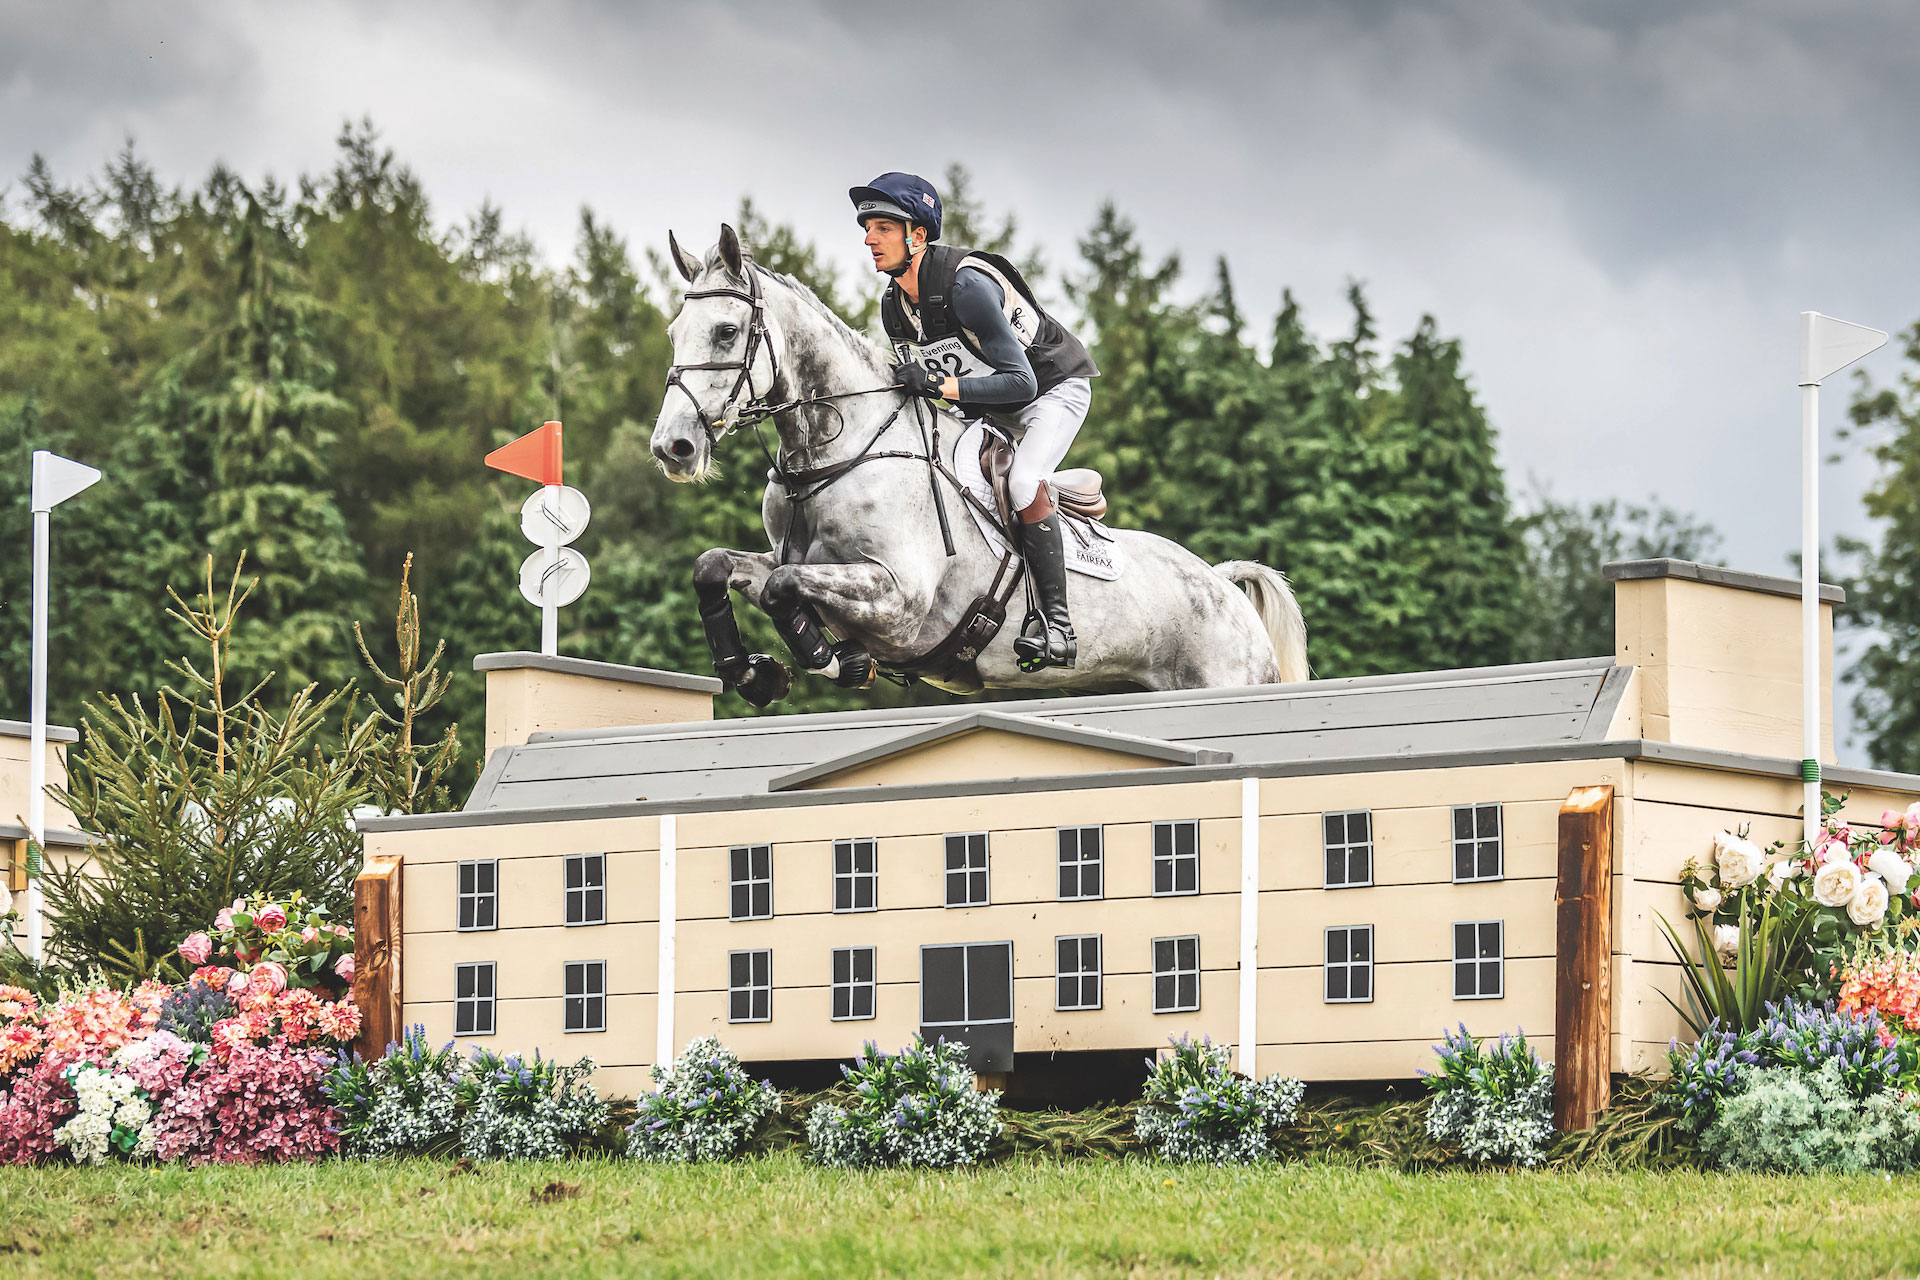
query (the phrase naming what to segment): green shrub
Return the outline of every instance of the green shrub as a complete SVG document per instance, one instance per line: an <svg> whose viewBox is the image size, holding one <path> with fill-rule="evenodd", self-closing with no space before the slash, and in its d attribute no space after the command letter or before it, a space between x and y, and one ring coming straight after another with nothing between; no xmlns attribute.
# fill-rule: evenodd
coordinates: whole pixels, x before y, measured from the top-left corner
<svg viewBox="0 0 1920 1280"><path fill-rule="evenodd" d="M1173 1053L1153 1065L1135 1125L1140 1141L1163 1159L1183 1163L1234 1164L1273 1158L1278 1131L1293 1122L1305 1087L1301 1080L1272 1075L1259 1081L1232 1071L1229 1048L1206 1039L1196 1042L1183 1035L1173 1043Z"/></svg>
<svg viewBox="0 0 1920 1280"><path fill-rule="evenodd" d="M1552 1064L1542 1064L1522 1033L1511 1038L1503 1033L1492 1047L1485 1048L1461 1026L1457 1037L1449 1031L1436 1049L1442 1070L1422 1076L1435 1095L1428 1117L1428 1131L1435 1140L1458 1148L1469 1160L1480 1162L1506 1161L1525 1167L1543 1162L1552 1133Z"/></svg>
<svg viewBox="0 0 1920 1280"><path fill-rule="evenodd" d="M890 1166L944 1168L978 1163L1002 1128L998 1116L1000 1092L976 1092L964 1045L942 1040L930 1047L919 1036L898 1054L882 1054L870 1041L851 1067L842 1068L854 1096L847 1107L825 1101L812 1108L806 1127L810 1156L828 1167Z"/></svg>
<svg viewBox="0 0 1920 1280"><path fill-rule="evenodd" d="M1837 1058L1828 1058L1815 1072L1787 1067L1749 1069L1741 1091L1720 1101L1717 1116L1701 1136L1702 1150L1724 1169L1798 1173L1913 1169L1920 1158L1920 1111L1900 1093L1883 1090L1858 1099L1851 1091Z"/></svg>
<svg viewBox="0 0 1920 1280"><path fill-rule="evenodd" d="M657 1089L636 1101L637 1118L626 1130L630 1153L640 1160L663 1163L691 1163L731 1159L740 1155L763 1121L780 1107L780 1095L768 1081L754 1081L743 1071L735 1054L714 1037L701 1037L691 1042L668 1068L655 1063L650 1072Z"/></svg>

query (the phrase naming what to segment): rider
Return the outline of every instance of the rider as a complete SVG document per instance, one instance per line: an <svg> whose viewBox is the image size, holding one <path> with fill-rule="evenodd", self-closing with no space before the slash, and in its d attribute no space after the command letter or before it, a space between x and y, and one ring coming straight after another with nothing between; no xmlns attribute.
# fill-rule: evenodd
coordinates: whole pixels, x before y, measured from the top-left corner
<svg viewBox="0 0 1920 1280"><path fill-rule="evenodd" d="M1008 484L1021 527L1017 540L1040 603L1013 644L1023 670L1075 666L1076 639L1068 612L1062 534L1047 479L1059 467L1086 417L1096 368L1081 342L1042 309L1016 268L1001 254L934 244L941 232L942 208L937 189L918 176L893 171L849 191L877 270L893 278L882 302L882 320L889 339L918 347L919 358L894 366L894 383L914 395L951 402L965 418L985 417L1017 444Z"/></svg>

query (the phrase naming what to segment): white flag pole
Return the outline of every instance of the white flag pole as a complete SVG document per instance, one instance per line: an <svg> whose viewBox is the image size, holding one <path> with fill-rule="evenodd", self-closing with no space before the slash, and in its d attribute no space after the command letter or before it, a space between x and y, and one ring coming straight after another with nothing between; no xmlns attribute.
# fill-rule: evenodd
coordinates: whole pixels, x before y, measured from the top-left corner
<svg viewBox="0 0 1920 1280"><path fill-rule="evenodd" d="M1801 557L1803 678L1803 834L1809 854L1815 848L1822 824L1822 794L1819 757L1821 700L1818 639L1819 601L1818 551L1819 537L1818 383L1802 384L1802 552Z"/></svg>
<svg viewBox="0 0 1920 1280"><path fill-rule="evenodd" d="M28 811L29 849L26 922L29 958L38 964L44 959L44 914L40 885L45 839L46 698L50 562L50 514L53 507L83 491L101 478L100 471L40 449L31 457L30 496L33 535L30 673L30 746Z"/></svg>
<svg viewBox="0 0 1920 1280"><path fill-rule="evenodd" d="M39 882L45 837L45 785L47 654L50 511L35 508L32 513L32 559L30 741L27 825L29 833L26 903L27 955L37 965L43 958L43 912Z"/></svg>
<svg viewBox="0 0 1920 1280"><path fill-rule="evenodd" d="M1823 826L1820 762L1820 721L1822 688L1819 645L1818 392L1821 381L1887 343L1887 333L1809 311L1800 313L1799 384L1801 388L1803 493L1802 534L1803 755L1802 768L1804 791L1803 831L1809 853L1815 846Z"/></svg>
<svg viewBox="0 0 1920 1280"><path fill-rule="evenodd" d="M562 563L559 539L550 533L546 542L547 558L542 577L543 588L542 619L542 653L547 656L557 656L557 614L556 591L546 588L549 580ZM562 485L546 485L542 501L551 510L556 512L560 509Z"/></svg>

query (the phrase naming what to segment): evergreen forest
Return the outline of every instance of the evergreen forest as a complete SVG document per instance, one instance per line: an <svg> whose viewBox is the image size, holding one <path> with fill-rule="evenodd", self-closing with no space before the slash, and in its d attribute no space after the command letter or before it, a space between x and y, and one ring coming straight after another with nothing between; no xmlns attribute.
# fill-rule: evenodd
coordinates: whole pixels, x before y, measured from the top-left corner
<svg viewBox="0 0 1920 1280"><path fill-rule="evenodd" d="M709 545L764 546L757 485L670 485L647 453L670 356L665 333L680 281L665 266L666 227L629 232L582 208L572 246L536 246L494 205L443 218L406 164L363 122L343 127L332 169L285 184L216 168L195 186L157 174L130 143L94 176L57 175L39 158L0 202L0 512L18 551L0 560L0 715L27 712L28 453L43 447L101 468L106 478L57 521L51 717L72 725L98 693L152 694L180 646L163 613L168 585L184 592L243 553L255 586L230 659L236 684L276 671L283 690L367 681L352 630L361 621L377 660L407 556L428 642L444 637L453 681L426 732L480 717L473 653L538 647L538 615L515 591L527 482L485 470L481 455L551 418L565 422L568 480L592 499L590 591L560 615L562 653L698 673L710 670L689 581L693 558ZM1338 321L1309 320L1289 293L1265 332L1248 321L1224 258L1198 270L1150 255L1120 208L1098 208L1070 256L1023 241L1016 220L987 207L957 167L943 176L949 242L999 248L1032 268L1044 301L1088 340L1103 374L1072 461L1107 473L1116 522L1182 540L1206 559L1255 558L1288 572L1307 616L1315 675L1332 677L1609 653L1611 600L1598 566L1620 556L1713 554L1714 531L1672 510L1521 495L1502 468L1462 342L1430 315L1405 334L1382 334L1357 282ZM1863 391L1855 419L1882 455L1886 545L1854 547L1870 599L1912 601L1920 541L1920 383ZM1877 758L1912 769L1919 712L1920 605L1873 615L1879 637L1856 672ZM822 250L745 197L733 222L762 265L799 277L855 328L874 328L879 284L843 271L844 245ZM803 680L781 711L945 699L927 686L850 692ZM750 645L781 653L770 627L742 609ZM680 228L687 244L704 248L713 228ZM729 697L721 714L752 713Z"/></svg>

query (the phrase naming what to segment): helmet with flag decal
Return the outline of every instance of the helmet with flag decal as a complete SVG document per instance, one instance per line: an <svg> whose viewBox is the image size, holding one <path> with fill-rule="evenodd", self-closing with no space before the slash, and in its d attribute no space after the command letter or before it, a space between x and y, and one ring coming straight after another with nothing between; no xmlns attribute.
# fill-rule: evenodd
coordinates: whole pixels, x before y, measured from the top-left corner
<svg viewBox="0 0 1920 1280"><path fill-rule="evenodd" d="M863 226L872 217L894 218L926 229L928 242L938 241L941 232L943 212L938 191L929 183L918 175L896 172L881 174L869 184L851 188L849 194L855 206L857 221Z"/></svg>

